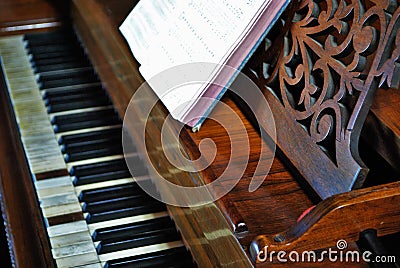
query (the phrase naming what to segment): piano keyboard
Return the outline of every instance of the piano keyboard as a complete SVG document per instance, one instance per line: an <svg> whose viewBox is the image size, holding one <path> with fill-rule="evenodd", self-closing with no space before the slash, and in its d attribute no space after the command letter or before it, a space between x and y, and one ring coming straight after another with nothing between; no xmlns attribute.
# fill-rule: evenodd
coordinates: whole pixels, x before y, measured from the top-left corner
<svg viewBox="0 0 400 268"><path fill-rule="evenodd" d="M38 199L44 218L54 260L58 267L155 267L159 266L174 267L190 267L195 266L166 210L165 205L149 196L137 185L136 180L150 180L144 165L139 165L133 178L126 166L121 145L121 122L94 71L73 33L67 31L0 38L1 62L23 145L35 185ZM140 156L133 152L130 157L134 157L136 162L140 163Z"/></svg>

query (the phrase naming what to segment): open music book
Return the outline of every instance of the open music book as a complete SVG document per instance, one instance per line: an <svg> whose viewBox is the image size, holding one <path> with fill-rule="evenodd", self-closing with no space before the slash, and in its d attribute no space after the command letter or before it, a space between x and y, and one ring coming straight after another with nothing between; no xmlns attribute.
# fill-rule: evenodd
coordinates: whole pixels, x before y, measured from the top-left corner
<svg viewBox="0 0 400 268"><path fill-rule="evenodd" d="M172 117L184 123L197 129L232 82L237 74L244 65L288 4L290 0L193 0L189 1L167 0L140 0L119 28L126 39L134 56L140 64L139 70L169 111ZM228 66L233 68L222 68Z"/></svg>

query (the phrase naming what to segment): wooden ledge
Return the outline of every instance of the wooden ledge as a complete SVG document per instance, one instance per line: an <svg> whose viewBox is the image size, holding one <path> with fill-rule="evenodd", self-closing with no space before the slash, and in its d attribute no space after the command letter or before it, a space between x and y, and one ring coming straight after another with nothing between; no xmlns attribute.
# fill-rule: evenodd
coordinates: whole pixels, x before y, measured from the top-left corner
<svg viewBox="0 0 400 268"><path fill-rule="evenodd" d="M398 205L400 201L400 182L395 182L389 184L357 190L342 194L336 195L324 200L319 204L308 214L290 229L272 236L260 235L253 240L250 250L253 261L257 261L257 257L267 245L269 252L275 251L276 252L282 251L289 252L295 249L297 252L313 250L335 246L339 239L344 240L348 243L359 240L359 233L367 229L376 229L379 236L390 234L400 231L400 213L398 209ZM362 212L362 217L358 217L354 221L355 211Z"/></svg>

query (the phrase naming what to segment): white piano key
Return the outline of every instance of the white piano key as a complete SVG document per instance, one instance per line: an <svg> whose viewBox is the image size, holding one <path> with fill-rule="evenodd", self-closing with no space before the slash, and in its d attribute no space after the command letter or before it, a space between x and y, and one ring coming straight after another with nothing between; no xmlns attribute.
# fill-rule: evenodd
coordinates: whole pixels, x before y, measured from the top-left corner
<svg viewBox="0 0 400 268"><path fill-rule="evenodd" d="M35 157L36 156L40 157L41 156L48 156L53 155L59 151L55 150L49 146L48 145L48 143L44 143L43 146L45 146L47 145L48 147L43 148L38 146L37 144L26 144L25 142L25 147L28 152L29 152L31 156ZM48 150L45 149L48 148Z"/></svg>
<svg viewBox="0 0 400 268"><path fill-rule="evenodd" d="M29 61L28 59L18 58L20 59L11 60L13 59L8 60L7 63L7 69L17 68L21 68L21 66L25 66L25 65L30 62Z"/></svg>
<svg viewBox="0 0 400 268"><path fill-rule="evenodd" d="M63 247L76 244L85 243L92 243L92 238L88 231L87 230L82 232L77 232L65 235L58 236L52 237L49 238L52 248L56 248Z"/></svg>
<svg viewBox="0 0 400 268"><path fill-rule="evenodd" d="M23 43L23 41L21 41L22 37L20 36L16 36L19 38L2 37L0 43L1 41L0 45L1 51L5 53L12 52L13 45L14 43L14 48L17 50L23 49L24 48Z"/></svg>
<svg viewBox="0 0 400 268"><path fill-rule="evenodd" d="M28 157L32 160L37 159L39 160L38 164L42 164L41 163L40 161L51 161L49 167L54 168L54 166L56 166L60 165L60 168L65 169L65 167L66 167L64 162L62 162L63 158L59 156L58 152L57 152L50 150L47 153L46 151L41 149L42 148L26 148L27 154L28 152Z"/></svg>
<svg viewBox="0 0 400 268"><path fill-rule="evenodd" d="M51 178L39 181L38 180L35 184L38 190L39 189L43 189L68 185L70 184L70 177L68 176L60 176L62 177Z"/></svg>
<svg viewBox="0 0 400 268"><path fill-rule="evenodd" d="M103 266L99 263L94 263L96 264L91 264L80 266L75 266L73 267L80 268L102 268Z"/></svg>
<svg viewBox="0 0 400 268"><path fill-rule="evenodd" d="M23 116L32 116L32 112L34 116L39 116L39 115L43 116L43 120L47 117L46 110L39 102L42 101L36 96L31 94L29 99L16 99L14 96L13 91L11 94L14 101L14 108ZM36 123L35 121L31 121L32 124ZM42 121L42 123L45 123L46 121Z"/></svg>
<svg viewBox="0 0 400 268"><path fill-rule="evenodd" d="M85 243L74 244L76 245L67 246L55 249L52 250L53 256L55 259L68 257L70 256L74 256L87 253L95 252L95 250L94 246L92 242L83 242Z"/></svg>
<svg viewBox="0 0 400 268"><path fill-rule="evenodd" d="M42 208L43 215L47 218L70 214L82 212L81 207L79 203L72 203L70 204L61 205L57 206L54 206Z"/></svg>
<svg viewBox="0 0 400 268"><path fill-rule="evenodd" d="M50 131L48 126L46 125L35 124L31 124L31 125L25 127L23 124L21 128L20 129L21 135L23 135L24 140L28 140L34 138L30 136L32 135L39 135L43 133L44 134L47 128L49 132ZM23 117L22 119L24 119ZM56 142L55 140L54 142ZM61 153L60 154L61 156Z"/></svg>
<svg viewBox="0 0 400 268"><path fill-rule="evenodd" d="M62 206L75 203L79 203L77 196L76 197L75 193L69 193L65 194L56 195L45 197L40 200L41 202L40 206L43 208L47 208L57 206Z"/></svg>
<svg viewBox="0 0 400 268"><path fill-rule="evenodd" d="M92 243L92 239L88 230L87 223L84 221L78 221L47 227L47 231L52 248L66 247L66 246L70 245L86 243Z"/></svg>
<svg viewBox="0 0 400 268"><path fill-rule="evenodd" d="M37 150L41 150L43 149L39 147L44 147L48 148L48 149L47 153L52 152L59 152L59 148L58 145L55 140L46 140L46 137L35 136L37 137L32 137L24 139L24 142L27 149Z"/></svg>
<svg viewBox="0 0 400 268"><path fill-rule="evenodd" d="M124 250L110 253L102 254L99 255L99 258L100 262L106 262L112 260L135 256L143 254L155 252L183 246L183 242L181 241L173 241L175 242L171 242L165 243L152 245Z"/></svg>
<svg viewBox="0 0 400 268"><path fill-rule="evenodd" d="M74 193L75 195L75 190L73 185L71 184L69 185L61 186L57 187L47 188L39 190L37 190L38 195L39 199L40 200L48 196L57 195L63 193Z"/></svg>
<svg viewBox="0 0 400 268"><path fill-rule="evenodd" d="M7 80L8 84L10 87L14 87L14 90L16 90L28 88L32 87L34 89L38 89L39 91L39 88L34 77L22 77L18 79L12 79L11 82L8 78ZM4 66L6 66L6 64L7 63L3 62Z"/></svg>
<svg viewBox="0 0 400 268"><path fill-rule="evenodd" d="M47 231L50 238L58 236L64 236L66 235L88 231L88 226L86 222L86 221L81 220L79 221L78 221L51 226L47 228Z"/></svg>
<svg viewBox="0 0 400 268"><path fill-rule="evenodd" d="M2 53L6 53L10 51L14 48L17 50L24 49L24 45L22 40L22 36L20 34L19 36L15 36L17 38L14 38L14 36L11 37L1 37L0 44L1 51Z"/></svg>
<svg viewBox="0 0 400 268"><path fill-rule="evenodd" d="M94 231L101 228L105 228L115 226L126 224L129 224L158 218L168 216L168 213L165 211L162 212L145 214L141 215L128 217L112 220L100 222L96 223L88 224L88 227L91 235Z"/></svg>
<svg viewBox="0 0 400 268"><path fill-rule="evenodd" d="M56 261L57 267L69 267L80 266L99 262L98 257L96 251L92 242L85 242L83 243L75 244L63 247L52 249L52 253L53 257Z"/></svg>
<svg viewBox="0 0 400 268"><path fill-rule="evenodd" d="M65 167L65 165L55 165L53 164L57 161L53 161L52 159L45 159L40 160L40 159L36 161L38 162L31 161L31 169L32 173L37 175L40 174L55 171L59 170L63 170Z"/></svg>
<svg viewBox="0 0 400 268"><path fill-rule="evenodd" d="M26 76L33 75L33 73L32 69L26 66L22 66L19 68L9 68L5 70L5 72L9 81L12 82L13 80L14 79L18 79L22 77L20 76Z"/></svg>
<svg viewBox="0 0 400 268"><path fill-rule="evenodd" d="M0 56L1 54L2 53L7 53L5 52L10 51L14 48L18 48L19 46L23 46L22 37L21 35L18 35L14 36L0 37L0 52L1 50Z"/></svg>
<svg viewBox="0 0 400 268"><path fill-rule="evenodd" d="M49 170L47 171L56 170L65 170L65 166L61 161L61 160L58 161L57 157L51 154L37 155L29 156L29 150L27 150L28 155L28 159L33 169L40 170ZM36 175L39 173L35 173Z"/></svg>
<svg viewBox="0 0 400 268"><path fill-rule="evenodd" d="M14 65L13 67L7 66L4 71L9 80L11 80L14 78L20 77L22 73L22 75L27 75L25 76L31 75L33 74L33 70L28 66L22 62L21 62L19 66Z"/></svg>
<svg viewBox="0 0 400 268"><path fill-rule="evenodd" d="M2 54L2 56L5 61L9 60L13 60L18 58L19 57L26 56L24 52L25 51L22 51L18 49L14 50L16 51L9 51L6 53Z"/></svg>
<svg viewBox="0 0 400 268"><path fill-rule="evenodd" d="M14 86L20 85L20 84L24 85L25 84L29 84L37 80L33 77L29 76L22 76L20 77L16 77L11 79L7 79L9 83L9 85Z"/></svg>
<svg viewBox="0 0 400 268"><path fill-rule="evenodd" d="M40 97L39 97L35 94L33 94L31 89L28 88L24 90L15 91L11 92L11 96L14 100L14 103L20 103L24 102L25 103L32 100L41 101Z"/></svg>
<svg viewBox="0 0 400 268"><path fill-rule="evenodd" d="M19 118L20 119L24 116L32 116L32 112L35 116L39 115L43 115L44 119L46 115L46 111L43 106L31 101L28 102L21 103L13 102L15 103L14 107ZM37 123L33 121L27 121L25 122L26 126L34 125ZM46 120L39 123L46 124Z"/></svg>
<svg viewBox="0 0 400 268"><path fill-rule="evenodd" d="M7 45L12 46L14 44L18 44L18 43L23 41L23 39L22 35L14 35L16 36L12 36L2 37L0 39L0 49L3 45L5 46Z"/></svg>

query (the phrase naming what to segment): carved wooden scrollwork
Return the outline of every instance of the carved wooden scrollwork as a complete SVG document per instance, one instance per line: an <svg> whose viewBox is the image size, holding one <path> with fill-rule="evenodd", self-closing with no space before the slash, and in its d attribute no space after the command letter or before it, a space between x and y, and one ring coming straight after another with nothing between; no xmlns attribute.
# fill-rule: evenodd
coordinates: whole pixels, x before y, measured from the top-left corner
<svg viewBox="0 0 400 268"><path fill-rule="evenodd" d="M287 113L301 127L304 138L317 146L321 152L327 156L337 169L334 173L344 169L348 171L344 176L354 177L345 188L349 191L352 187L361 185L365 175L362 162L359 158L357 145L360 132L376 89L380 87L397 87L399 82L400 33L398 33L400 8L398 2L390 0L368 0L364 1L354 0L301 0L295 8L289 9L275 29L270 34L265 45L258 53L257 58L250 66L250 73L263 90L269 91L281 105L280 109ZM301 170L308 169L306 161L294 159L287 151L286 154L305 177L311 175ZM311 185L323 198L335 193L327 194L319 193L321 185L309 181ZM337 193L346 189L336 189ZM314 166L319 163L307 163ZM316 173L310 176L322 176ZM296 135L300 132L296 129ZM284 138L281 143L286 142Z"/></svg>

